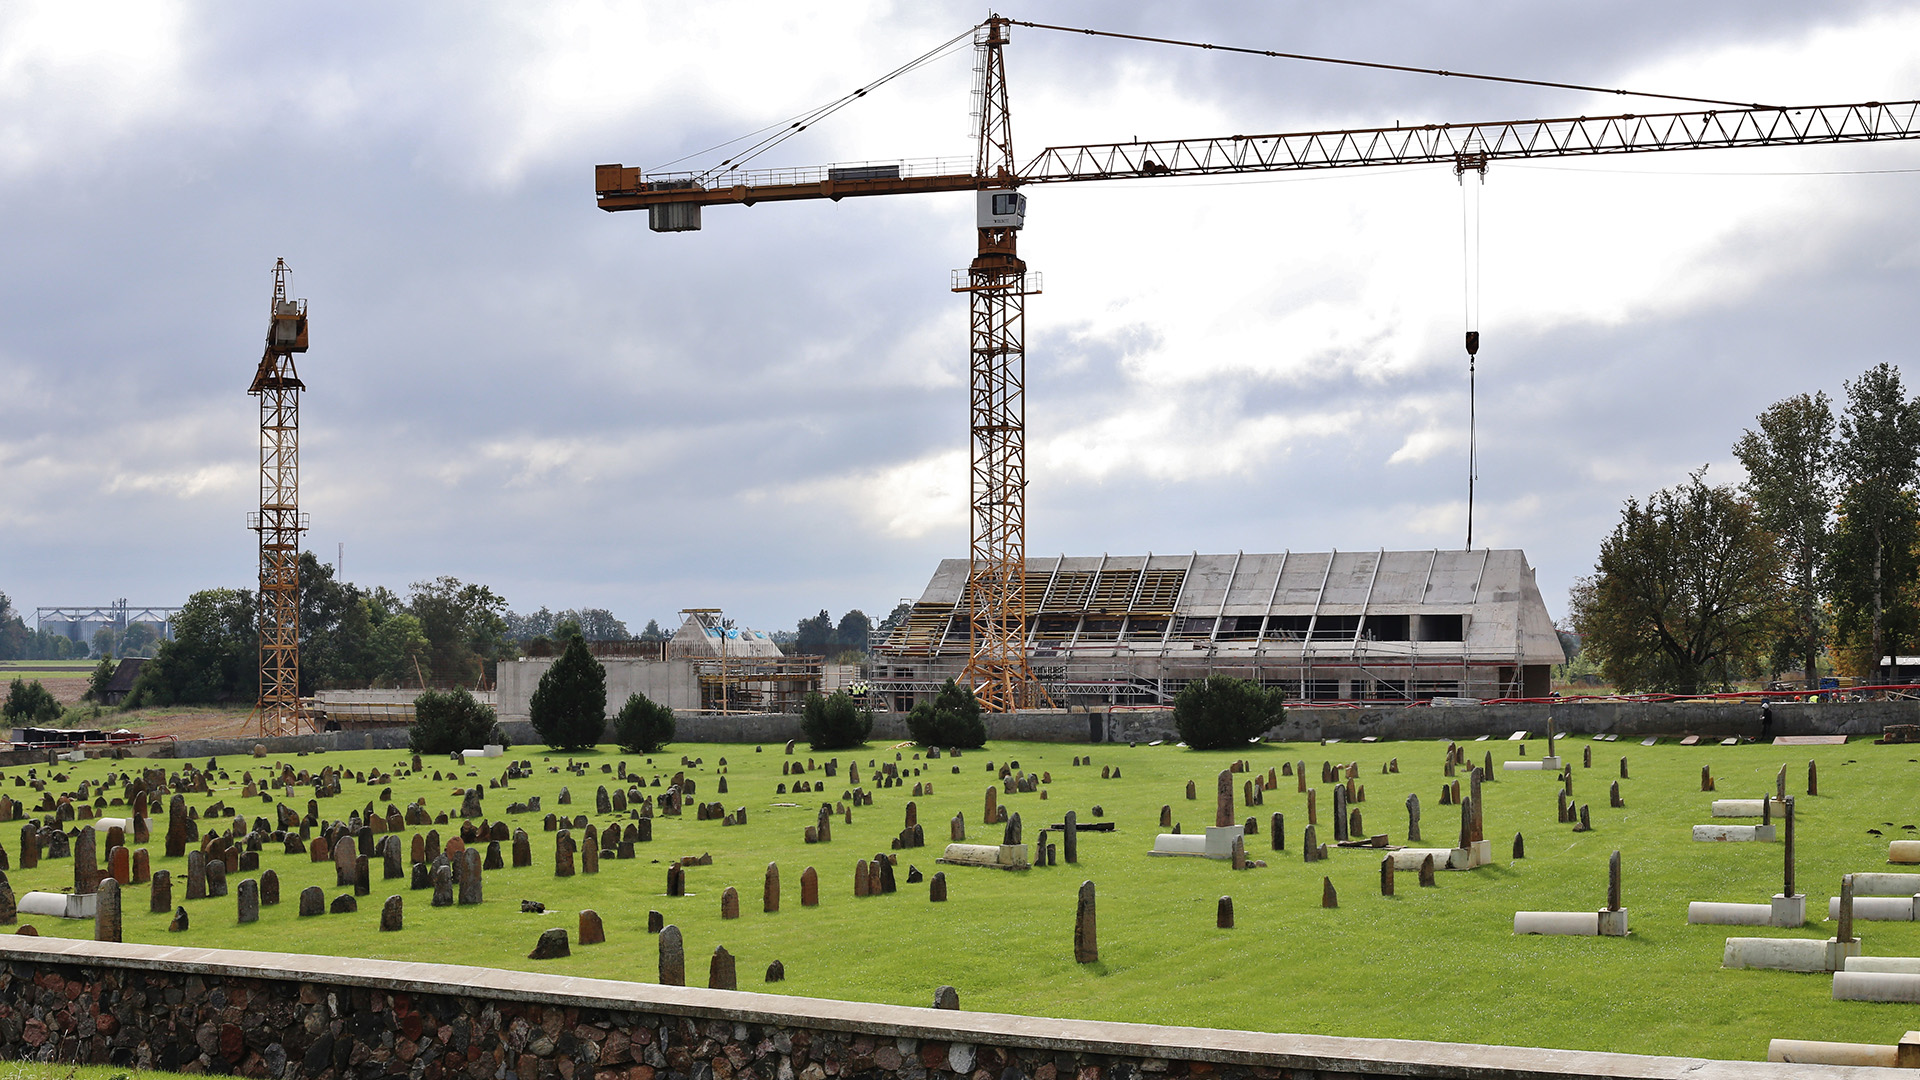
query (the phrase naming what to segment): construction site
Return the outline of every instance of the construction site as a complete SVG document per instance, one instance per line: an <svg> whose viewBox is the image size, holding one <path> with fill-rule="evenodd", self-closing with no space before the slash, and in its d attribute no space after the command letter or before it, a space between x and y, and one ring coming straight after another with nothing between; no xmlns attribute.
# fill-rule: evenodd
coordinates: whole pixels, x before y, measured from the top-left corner
<svg viewBox="0 0 1920 1080"><path fill-rule="evenodd" d="M647 171L615 162L594 167L595 206L609 213L643 211L653 233L699 232L705 207L972 191L976 250L948 285L968 303L968 543L966 557L941 561L904 622L872 642L868 671L836 670L818 660L787 657L765 634L732 626L716 608L691 609L665 649L649 654L610 655L610 707L632 692L692 713L793 713L809 693L854 687L880 711L906 711L953 679L995 713L1086 707L1165 707L1188 681L1219 673L1254 679L1298 703L1418 704L1543 697L1564 654L1524 553L1474 545L1474 509L1479 473L1475 392L1481 336L1478 318L1477 188L1489 169L1505 161L1920 138L1920 101L1785 107L1301 55L1027 22L994 16L837 100L753 135L721 161L681 171ZM1027 553L1027 303L1044 285L1018 252L1031 186L1423 165L1449 169L1463 189L1465 536L1460 549L1392 550L1030 558ZM1692 110L1049 146L1024 158L1015 154L1006 55L1016 28L1192 49L1686 103ZM314 703L299 699L298 549L308 519L299 511L299 380L293 358L308 348L306 302L289 296L285 262L276 265L266 349L249 390L260 399L260 502L249 526L258 531L260 694L255 720L262 736L312 729ZM969 48L974 56L972 161L883 159L819 167L747 168L752 162L904 73ZM503 663L497 689L502 716L516 716L549 659Z"/></svg>

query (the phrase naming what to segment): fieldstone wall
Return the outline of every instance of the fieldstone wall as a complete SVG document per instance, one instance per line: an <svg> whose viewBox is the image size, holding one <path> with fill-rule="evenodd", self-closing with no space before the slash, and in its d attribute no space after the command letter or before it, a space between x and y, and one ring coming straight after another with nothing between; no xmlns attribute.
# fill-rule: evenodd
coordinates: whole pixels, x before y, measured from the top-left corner
<svg viewBox="0 0 1920 1080"><path fill-rule="evenodd" d="M1373 1077L1521 1080L1578 1077L1775 1080L1806 1074L1804 1066L1421 1042L1287 1035L1009 1016L630 983L457 966L10 936L0 939L0 1054L11 1059L317 1080L469 1078L473 1080L1094 1080L1358 1080ZM1901 1076L1893 1070L1832 1067L1819 1071L1838 1080Z"/></svg>

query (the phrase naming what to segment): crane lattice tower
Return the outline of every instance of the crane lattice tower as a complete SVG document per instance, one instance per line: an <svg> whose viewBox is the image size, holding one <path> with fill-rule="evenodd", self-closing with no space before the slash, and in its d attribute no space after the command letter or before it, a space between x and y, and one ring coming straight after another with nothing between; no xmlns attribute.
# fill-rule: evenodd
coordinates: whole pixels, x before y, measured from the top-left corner
<svg viewBox="0 0 1920 1080"><path fill-rule="evenodd" d="M260 399L260 474L259 509L249 523L258 535L258 570L259 685L255 716L258 733L265 736L298 734L304 714L299 691L299 546L306 522L299 510L299 403L304 385L297 375L293 354L308 351L306 300L289 300L286 289L287 265L279 258L274 269L274 289L264 353L248 393Z"/></svg>

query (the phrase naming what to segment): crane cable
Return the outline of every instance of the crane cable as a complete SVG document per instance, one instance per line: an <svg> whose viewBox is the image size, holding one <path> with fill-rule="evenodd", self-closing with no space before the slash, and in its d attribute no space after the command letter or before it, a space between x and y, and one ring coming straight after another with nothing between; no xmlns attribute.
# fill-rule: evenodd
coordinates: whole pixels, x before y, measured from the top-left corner
<svg viewBox="0 0 1920 1080"><path fill-rule="evenodd" d="M701 172L698 177L703 183L722 171L732 171L893 80L944 57L970 41L977 29L978 25L972 26L930 50L840 97L794 116L700 151L685 155L647 171L656 172L669 166L751 139L756 140L741 152Z"/></svg>
<svg viewBox="0 0 1920 1080"><path fill-rule="evenodd" d="M1465 327L1465 343L1469 364L1469 426L1466 549L1472 550L1474 503L1477 480L1477 354L1480 342L1480 293L1481 189L1485 178L1485 164L1483 159L1478 169L1468 166L1456 170L1462 193L1463 291L1463 320ZM1471 186L1464 182L1468 171L1477 172L1477 182Z"/></svg>
<svg viewBox="0 0 1920 1080"><path fill-rule="evenodd" d="M1441 69L1231 46L1175 39L1038 23L1018 20L1008 20L1014 26L1207 50L1347 66L1513 84L1735 107L1761 109L1778 108L1755 103L1593 86L1561 82L1455 71Z"/></svg>

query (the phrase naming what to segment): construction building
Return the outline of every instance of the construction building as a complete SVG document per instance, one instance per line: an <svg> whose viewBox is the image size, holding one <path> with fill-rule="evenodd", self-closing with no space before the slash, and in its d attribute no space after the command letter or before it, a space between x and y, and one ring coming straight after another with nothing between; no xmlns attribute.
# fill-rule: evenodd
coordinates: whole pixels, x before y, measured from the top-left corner
<svg viewBox="0 0 1920 1080"><path fill-rule="evenodd" d="M1433 699L1543 697L1550 692L1550 668L1566 659L1523 551L1484 549L1028 558L1023 579L1028 662L1057 705L1165 705L1190 680L1214 673L1252 679L1282 691L1290 702L1408 703ZM965 559L944 559L905 620L871 645L870 700L878 707L904 711L962 673L969 653L969 566Z"/></svg>

